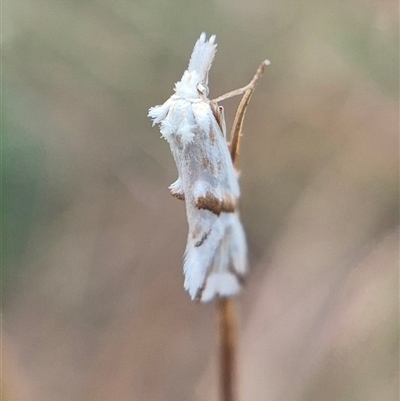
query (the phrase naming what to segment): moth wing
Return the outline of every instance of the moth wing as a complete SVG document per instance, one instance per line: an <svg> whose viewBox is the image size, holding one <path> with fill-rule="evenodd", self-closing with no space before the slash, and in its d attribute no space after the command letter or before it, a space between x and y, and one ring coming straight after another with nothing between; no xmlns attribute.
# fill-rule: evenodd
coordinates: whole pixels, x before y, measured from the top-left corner
<svg viewBox="0 0 400 401"><path fill-rule="evenodd" d="M184 274L185 276L184 287L189 293L191 298L199 300L199 295L202 291L208 271L211 265L219 243L224 235L223 225L220 224L219 219L215 214L207 210L195 210L191 217L188 214L189 228L190 226L184 260Z"/></svg>
<svg viewBox="0 0 400 401"><path fill-rule="evenodd" d="M200 209L206 209L218 214L222 212L233 212L236 207L236 202L240 193L237 176L233 166L228 147L223 133L224 123L223 109L218 109L218 122L209 104L198 104L192 106L195 115L198 120L201 115L200 111L206 114L208 124L199 123L191 148L190 146L191 157L186 157L189 161L191 169L191 183L196 205Z"/></svg>
<svg viewBox="0 0 400 401"><path fill-rule="evenodd" d="M187 201L187 210L189 226L189 233L185 256L184 268L185 276L185 288L189 293L192 299L208 302L216 296L231 296L236 294L240 291L242 279L247 270L247 246L244 232L238 216L235 212L236 204L239 194L238 178L234 169L228 147L223 133L224 127L223 108L213 111L207 103L206 107L199 104L193 106L194 114L199 120L202 112L208 117L209 124L197 120L197 129L192 143L186 149L185 161L190 172L189 183L185 190L194 205Z"/></svg>
<svg viewBox="0 0 400 401"><path fill-rule="evenodd" d="M185 256L184 268L185 278L185 288L189 293L192 299L199 300L203 302L209 302L216 296L228 297L235 295L240 291L244 277L247 271L247 246L244 231L237 214L233 213L223 213L217 218L208 211L202 211L208 213L210 218L215 218L212 228L208 234L196 242L188 240Z"/></svg>

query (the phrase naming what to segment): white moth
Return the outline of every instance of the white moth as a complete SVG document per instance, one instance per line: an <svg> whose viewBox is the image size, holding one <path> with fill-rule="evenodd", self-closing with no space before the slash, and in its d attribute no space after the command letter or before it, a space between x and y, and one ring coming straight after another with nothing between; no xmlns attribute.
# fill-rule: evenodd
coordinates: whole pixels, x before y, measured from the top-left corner
<svg viewBox="0 0 400 401"><path fill-rule="evenodd" d="M173 196L185 200L189 230L184 260L184 287L189 293L192 300L209 301L216 296L229 297L238 293L247 270L247 248L245 234L237 212L237 204L240 193L237 174L234 168L226 140L226 132L223 108L208 99L208 74L216 51L215 36L211 36L208 42L203 32L194 47L189 64L180 81L175 84L174 93L164 104L150 108L149 115L155 124L160 124L161 135L169 144L180 176L169 188Z"/></svg>

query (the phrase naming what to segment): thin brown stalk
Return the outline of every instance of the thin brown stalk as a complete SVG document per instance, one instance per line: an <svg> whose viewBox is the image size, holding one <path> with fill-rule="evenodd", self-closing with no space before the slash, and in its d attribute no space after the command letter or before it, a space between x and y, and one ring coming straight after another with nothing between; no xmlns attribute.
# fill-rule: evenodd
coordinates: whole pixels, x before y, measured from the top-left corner
<svg viewBox="0 0 400 401"><path fill-rule="evenodd" d="M217 103L230 98L240 95L244 94L249 89L253 91L258 81L261 77L264 71L266 66L270 65L270 61L268 60L264 60L259 67L256 72L253 78L248 85L222 95L217 98L213 99L213 102Z"/></svg>
<svg viewBox="0 0 400 401"><path fill-rule="evenodd" d="M217 298L217 308L219 331L220 359L221 400L226 401L237 401L237 390L236 386L237 380L236 376L237 372L236 365L237 336L237 324L236 307L234 299L230 298Z"/></svg>
<svg viewBox="0 0 400 401"><path fill-rule="evenodd" d="M267 59L263 62L262 62L252 80L245 91L237 110L231 132L230 137L231 143L230 147L231 157L234 165L236 165L240 147L240 139L242 135L242 129L244 117L249 103L252 95L259 80L262 76L266 68L270 63Z"/></svg>
<svg viewBox="0 0 400 401"><path fill-rule="evenodd" d="M217 309L219 333L220 361L220 373L221 401L238 401L237 382L237 363L236 359L237 351L237 317L235 300L231 298L217 298ZM237 110L231 132L230 139L231 139L230 150L233 164L236 165L239 153L241 133L243 124L244 116L252 95L258 82L265 70L266 66L270 64L266 59L259 67L250 83L244 87L221 96L213 100L216 103L234 96L243 94L243 96Z"/></svg>

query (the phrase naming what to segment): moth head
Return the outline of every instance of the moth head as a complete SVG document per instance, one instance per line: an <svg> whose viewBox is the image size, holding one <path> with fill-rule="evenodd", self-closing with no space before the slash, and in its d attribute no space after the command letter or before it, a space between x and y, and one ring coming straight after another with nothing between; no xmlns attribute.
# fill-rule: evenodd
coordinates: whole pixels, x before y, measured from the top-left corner
<svg viewBox="0 0 400 401"><path fill-rule="evenodd" d="M199 88L201 84L201 79L199 75L196 71L190 71L186 70L182 77L181 81L180 81L175 84L175 90L176 94L185 98L197 98L200 93ZM200 87L202 91L205 91L205 87L204 85Z"/></svg>

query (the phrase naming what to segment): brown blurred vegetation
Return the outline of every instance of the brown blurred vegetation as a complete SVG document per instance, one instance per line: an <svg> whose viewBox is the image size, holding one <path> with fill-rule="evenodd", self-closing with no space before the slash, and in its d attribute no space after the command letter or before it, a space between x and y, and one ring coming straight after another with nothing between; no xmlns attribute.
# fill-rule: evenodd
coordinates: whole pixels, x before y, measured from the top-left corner
<svg viewBox="0 0 400 401"><path fill-rule="evenodd" d="M263 58L273 62L256 91L246 117L240 163L242 192L241 212L249 242L252 271L241 300L240 386L243 400L328 401L393 401L398 399L398 205L398 1L359 0L184 1L28 0L3 0L3 160L2 164L3 252L3 343L2 368L4 401L175 400L217 400L214 305L193 305L182 287L182 258L186 237L184 205L169 196L167 187L177 176L168 147L146 116L148 108L166 100L186 67L194 43L201 32L215 33L220 47L209 79L212 98L247 83ZM225 103L228 124L233 120L237 99Z"/></svg>

